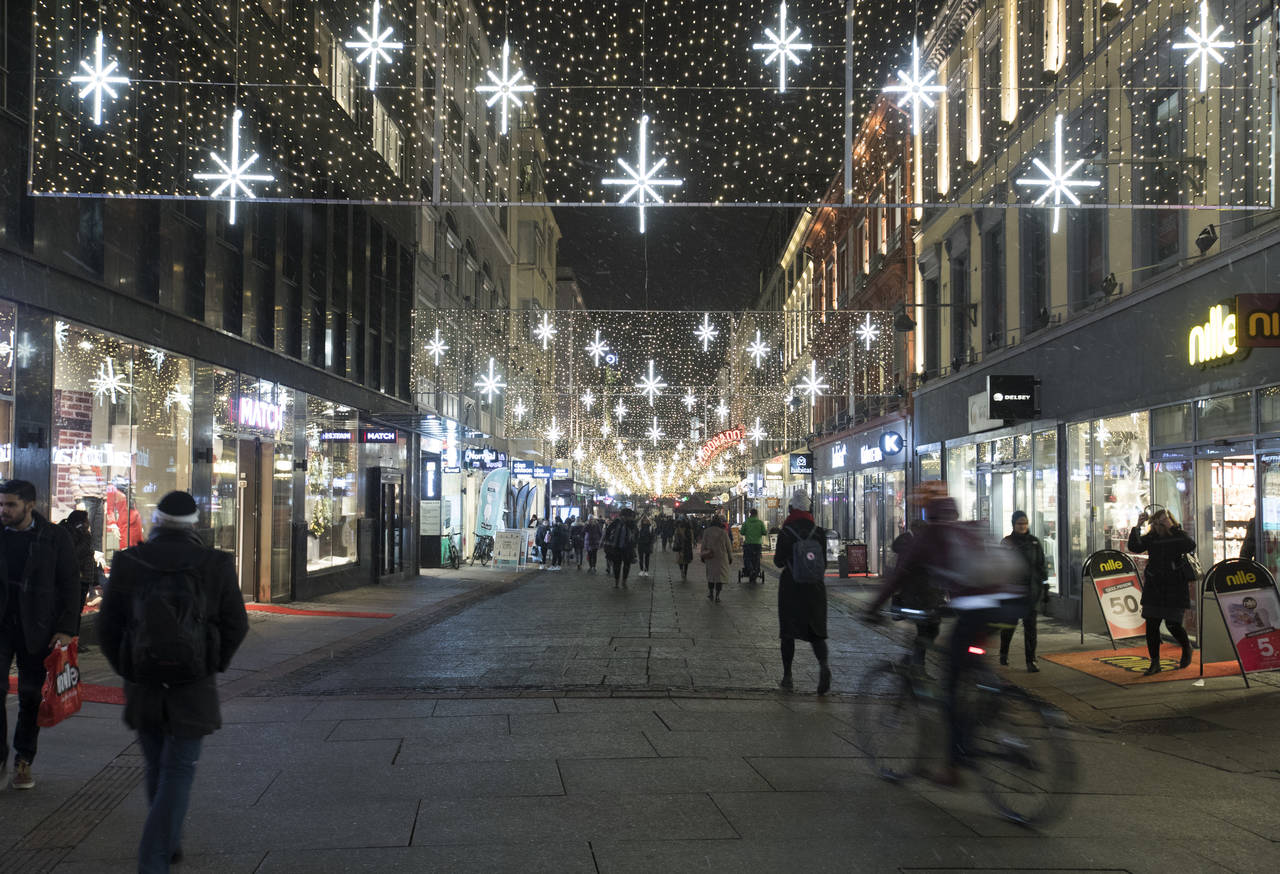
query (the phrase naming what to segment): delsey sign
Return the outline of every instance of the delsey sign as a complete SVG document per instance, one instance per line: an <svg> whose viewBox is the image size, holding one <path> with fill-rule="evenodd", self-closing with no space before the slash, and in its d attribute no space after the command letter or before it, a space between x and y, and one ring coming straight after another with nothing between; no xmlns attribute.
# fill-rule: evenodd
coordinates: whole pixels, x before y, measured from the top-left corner
<svg viewBox="0 0 1280 874"><path fill-rule="evenodd" d="M1033 376L1021 375L989 375L987 378L988 414L994 420L1022 420L1035 418L1039 413L1036 402L1036 390L1038 382Z"/></svg>
<svg viewBox="0 0 1280 874"><path fill-rule="evenodd" d="M1264 344L1250 343L1242 351L1237 334L1238 323L1237 314L1230 312L1227 304L1217 304L1210 308L1206 322L1192 327L1189 332L1187 344L1189 365L1203 367L1220 365L1243 359L1248 353L1248 346ZM1255 326L1260 332L1263 327L1262 319L1256 319Z"/></svg>

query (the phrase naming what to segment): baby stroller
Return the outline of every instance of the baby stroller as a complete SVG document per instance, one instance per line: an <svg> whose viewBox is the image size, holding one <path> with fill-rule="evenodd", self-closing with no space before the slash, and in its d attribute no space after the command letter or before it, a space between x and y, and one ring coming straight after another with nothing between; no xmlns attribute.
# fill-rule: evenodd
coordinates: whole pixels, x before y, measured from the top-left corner
<svg viewBox="0 0 1280 874"><path fill-rule="evenodd" d="M744 578L752 584L758 580L762 585L765 579L761 565L761 545L743 543L743 561L738 573L738 579L740 583Z"/></svg>

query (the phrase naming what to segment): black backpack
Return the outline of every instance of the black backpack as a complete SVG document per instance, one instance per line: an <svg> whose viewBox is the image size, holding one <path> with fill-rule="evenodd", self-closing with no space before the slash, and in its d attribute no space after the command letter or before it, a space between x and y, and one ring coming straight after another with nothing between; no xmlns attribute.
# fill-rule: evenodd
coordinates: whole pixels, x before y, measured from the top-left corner
<svg viewBox="0 0 1280 874"><path fill-rule="evenodd" d="M802 538L795 528L788 526L784 529L790 532L794 539L791 555L787 564L793 582L797 584L816 585L824 582L826 565L826 546L823 529L815 525L807 537Z"/></svg>
<svg viewBox="0 0 1280 874"><path fill-rule="evenodd" d="M146 581L141 581L134 593L129 637L127 642L132 680L145 685L181 685L210 676L208 627L202 583L202 565L186 565L174 568L163 568L151 565L134 554L133 560L148 572Z"/></svg>

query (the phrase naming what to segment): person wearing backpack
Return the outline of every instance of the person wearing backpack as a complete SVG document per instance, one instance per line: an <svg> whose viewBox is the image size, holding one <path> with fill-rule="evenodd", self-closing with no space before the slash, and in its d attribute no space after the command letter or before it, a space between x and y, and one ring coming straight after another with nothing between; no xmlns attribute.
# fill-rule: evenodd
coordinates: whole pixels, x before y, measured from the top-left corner
<svg viewBox="0 0 1280 874"><path fill-rule="evenodd" d="M181 858L181 832L203 738L222 726L215 674L226 670L248 631L248 621L231 554L205 547L194 529L199 515L192 495L177 490L164 496L156 507L149 540L117 554L98 622L102 649L114 669L124 678L125 722L137 732L144 757L148 813L139 845L139 873L167 872L171 861Z"/></svg>
<svg viewBox="0 0 1280 874"><path fill-rule="evenodd" d="M825 694L830 688L832 677L828 662L827 629L827 601L825 585L826 550L826 532L817 525L810 511L810 501L807 491L801 488L795 490L789 502L789 513L781 528L774 557L774 565L782 569L779 586L778 609L783 675L779 685L786 690L793 689L792 668L796 640L809 641L819 665L818 695Z"/></svg>

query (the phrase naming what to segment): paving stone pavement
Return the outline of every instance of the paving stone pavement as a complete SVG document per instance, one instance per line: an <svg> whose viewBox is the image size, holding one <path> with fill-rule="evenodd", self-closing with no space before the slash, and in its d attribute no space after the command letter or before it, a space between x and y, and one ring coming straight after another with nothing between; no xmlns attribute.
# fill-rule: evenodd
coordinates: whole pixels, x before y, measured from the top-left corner
<svg viewBox="0 0 1280 874"><path fill-rule="evenodd" d="M892 634L856 623L856 594L833 583L830 616L835 694L818 698L812 654L797 653L797 693L777 690L776 585L726 587L720 605L708 602L699 565L685 584L660 552L651 578L632 578L624 592L598 574L470 569L332 596L309 606L394 611L393 619L255 616L249 640L224 684L224 728L206 740L184 838L184 872L854 872L1001 871L1258 872L1280 866L1280 754L1267 710L1238 710L1170 724L1168 731L1072 731L1080 776L1068 817L1038 833L996 819L974 785L950 792L922 782L893 787L874 778L853 731L858 673L893 648ZM34 792L0 791L0 872L130 872L145 810L136 748L116 706L89 704L80 716L42 734ZM89 656L85 677L107 680L101 659Z"/></svg>

